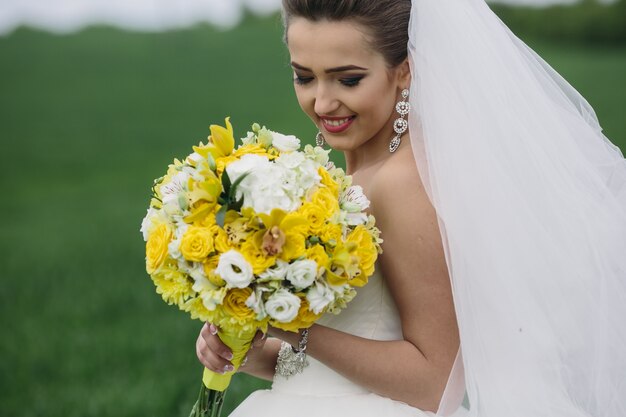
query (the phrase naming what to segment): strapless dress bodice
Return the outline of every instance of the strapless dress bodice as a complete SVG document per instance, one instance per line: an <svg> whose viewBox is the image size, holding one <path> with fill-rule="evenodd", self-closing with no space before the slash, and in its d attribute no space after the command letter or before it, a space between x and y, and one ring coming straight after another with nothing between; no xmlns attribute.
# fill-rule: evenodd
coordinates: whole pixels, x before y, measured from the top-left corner
<svg viewBox="0 0 626 417"><path fill-rule="evenodd" d="M378 270L371 276L367 285L357 289L357 296L338 314L326 313L317 323L322 325L364 338L376 340L402 340L402 329L397 309L382 276ZM369 393L366 389L352 382L312 357L308 357L309 365L302 373L286 378L279 375L275 375L272 389L287 393L298 393L307 392L317 395L340 395L360 393Z"/></svg>

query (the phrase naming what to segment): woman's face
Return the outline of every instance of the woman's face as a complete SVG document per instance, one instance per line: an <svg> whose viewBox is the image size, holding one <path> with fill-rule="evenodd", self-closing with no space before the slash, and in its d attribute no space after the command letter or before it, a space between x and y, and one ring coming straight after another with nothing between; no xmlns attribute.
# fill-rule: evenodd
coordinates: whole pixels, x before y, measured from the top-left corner
<svg viewBox="0 0 626 417"><path fill-rule="evenodd" d="M366 144L383 143L387 146L393 135L393 120L399 116L395 112L395 105L403 88L407 88L409 80L408 65L401 65L393 69L389 68L382 54L372 49L362 29L358 24L346 21L336 22L322 21L314 22L301 18L295 18L290 23L287 34L288 44L294 75L295 90L300 106L316 125L332 148L344 151L352 151Z"/></svg>

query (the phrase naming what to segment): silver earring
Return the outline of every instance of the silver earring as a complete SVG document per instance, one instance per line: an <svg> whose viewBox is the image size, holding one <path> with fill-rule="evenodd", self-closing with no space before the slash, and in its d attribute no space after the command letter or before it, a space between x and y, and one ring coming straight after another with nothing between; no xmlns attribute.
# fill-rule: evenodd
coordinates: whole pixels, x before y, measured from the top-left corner
<svg viewBox="0 0 626 417"><path fill-rule="evenodd" d="M400 115L394 122L394 130L396 134L391 140L389 146L389 151L392 153L396 151L400 145L401 141L401 136L408 128L408 123L405 117L410 111L410 105L407 99L409 96L409 89L403 89L401 93L402 100L397 103L395 108L396 112Z"/></svg>
<svg viewBox="0 0 626 417"><path fill-rule="evenodd" d="M325 143L325 139L321 132L318 132L315 139L316 145L320 147L323 147Z"/></svg>

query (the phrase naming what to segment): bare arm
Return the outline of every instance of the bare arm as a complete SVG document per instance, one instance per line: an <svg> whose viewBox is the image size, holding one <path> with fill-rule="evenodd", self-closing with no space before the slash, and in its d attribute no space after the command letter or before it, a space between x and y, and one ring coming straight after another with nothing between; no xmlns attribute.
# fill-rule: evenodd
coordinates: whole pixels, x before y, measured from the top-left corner
<svg viewBox="0 0 626 417"><path fill-rule="evenodd" d="M435 212L421 184L409 149L397 160L381 169L369 191L374 215L382 232L384 253L380 259L380 266L397 305L401 317L404 341L376 341L361 338L315 324L310 332L307 353L353 381L377 393L409 404L424 410L436 411L459 346L458 334L448 274ZM298 335L272 329L270 333L297 346Z"/></svg>

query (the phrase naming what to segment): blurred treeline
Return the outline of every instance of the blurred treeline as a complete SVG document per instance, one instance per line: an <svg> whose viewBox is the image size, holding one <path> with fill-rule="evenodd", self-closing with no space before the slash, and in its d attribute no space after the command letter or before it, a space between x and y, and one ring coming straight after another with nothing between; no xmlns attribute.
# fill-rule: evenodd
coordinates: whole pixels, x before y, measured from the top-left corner
<svg viewBox="0 0 626 417"><path fill-rule="evenodd" d="M561 41L610 44L626 44L626 0L619 0L609 3L598 0L582 0L574 5L555 5L543 8L514 6L497 4L490 6L510 28L514 33L525 34L535 37Z"/></svg>

